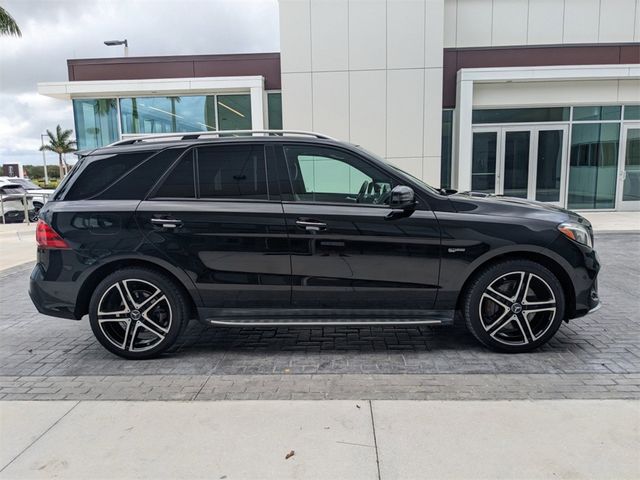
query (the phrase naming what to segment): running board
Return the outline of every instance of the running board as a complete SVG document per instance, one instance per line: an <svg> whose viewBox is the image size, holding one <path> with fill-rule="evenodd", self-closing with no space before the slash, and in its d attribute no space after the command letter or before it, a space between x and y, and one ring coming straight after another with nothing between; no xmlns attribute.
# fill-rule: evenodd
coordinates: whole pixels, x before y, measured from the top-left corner
<svg viewBox="0 0 640 480"><path fill-rule="evenodd" d="M222 309L200 308L198 316L208 324L226 326L290 326L381 325L449 325L453 323L455 310L406 310L342 309Z"/></svg>

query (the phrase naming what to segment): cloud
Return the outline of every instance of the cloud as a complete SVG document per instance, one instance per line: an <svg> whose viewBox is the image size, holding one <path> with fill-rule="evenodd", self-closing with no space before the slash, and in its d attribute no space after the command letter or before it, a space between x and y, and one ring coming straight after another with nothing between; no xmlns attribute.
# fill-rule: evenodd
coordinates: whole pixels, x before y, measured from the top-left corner
<svg viewBox="0 0 640 480"><path fill-rule="evenodd" d="M131 56L264 52L279 51L278 0L4 0L2 5L18 22L23 34L22 38L0 37L0 163L10 160L41 164L41 154L36 150L40 144L40 134L60 123L65 128L73 128L73 117L70 102L47 98L37 95L37 82L67 80L66 59L71 58L113 57L122 55L122 47L108 47L102 44L104 40L128 38Z"/></svg>

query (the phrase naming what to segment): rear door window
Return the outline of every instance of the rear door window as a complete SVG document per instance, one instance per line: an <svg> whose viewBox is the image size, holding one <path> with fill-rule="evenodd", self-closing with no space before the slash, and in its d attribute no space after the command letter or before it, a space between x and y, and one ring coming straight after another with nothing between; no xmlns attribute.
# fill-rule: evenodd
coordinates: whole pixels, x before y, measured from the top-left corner
<svg viewBox="0 0 640 480"><path fill-rule="evenodd" d="M156 198L195 198L195 184L194 161L193 159L194 151L192 150L185 154L175 167L171 170L153 196Z"/></svg>
<svg viewBox="0 0 640 480"><path fill-rule="evenodd" d="M197 149L199 188L199 197L206 199L239 199L268 200L267 177L264 150L264 145L219 145L221 146L203 147Z"/></svg>

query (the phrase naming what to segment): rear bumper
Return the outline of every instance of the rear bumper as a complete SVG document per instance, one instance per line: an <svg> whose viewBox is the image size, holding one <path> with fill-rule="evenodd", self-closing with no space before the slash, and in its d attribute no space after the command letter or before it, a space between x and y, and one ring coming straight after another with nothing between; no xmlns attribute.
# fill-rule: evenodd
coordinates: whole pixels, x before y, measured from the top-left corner
<svg viewBox="0 0 640 480"><path fill-rule="evenodd" d="M62 318L78 320L81 319L75 313L75 300L77 296L77 286L76 282L50 281L45 280L45 272L42 264L36 264L30 276L29 291L29 295L33 303L38 311L45 315Z"/></svg>

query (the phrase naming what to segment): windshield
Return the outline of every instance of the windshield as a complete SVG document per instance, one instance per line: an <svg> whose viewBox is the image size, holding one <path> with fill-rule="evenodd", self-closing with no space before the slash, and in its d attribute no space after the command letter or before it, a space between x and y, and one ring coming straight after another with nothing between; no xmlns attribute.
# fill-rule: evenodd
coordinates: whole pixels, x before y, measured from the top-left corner
<svg viewBox="0 0 640 480"><path fill-rule="evenodd" d="M358 145L354 145L359 149L364 152L368 155L383 163L390 166L396 173L405 179L411 182L416 183L423 188L435 194L442 194L437 189L429 185L422 180L389 163L381 157L369 151Z"/></svg>
<svg viewBox="0 0 640 480"><path fill-rule="evenodd" d="M15 195L17 194L22 195L26 193L24 189L21 186L17 185L6 185L1 187L0 188L0 192L2 192L2 194L9 195Z"/></svg>
<svg viewBox="0 0 640 480"><path fill-rule="evenodd" d="M14 182L19 184L25 188L26 189L30 189L37 190L35 189L40 189L42 188L29 180L27 179L18 178L20 179L14 179Z"/></svg>

